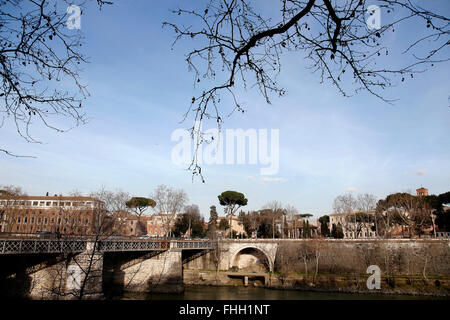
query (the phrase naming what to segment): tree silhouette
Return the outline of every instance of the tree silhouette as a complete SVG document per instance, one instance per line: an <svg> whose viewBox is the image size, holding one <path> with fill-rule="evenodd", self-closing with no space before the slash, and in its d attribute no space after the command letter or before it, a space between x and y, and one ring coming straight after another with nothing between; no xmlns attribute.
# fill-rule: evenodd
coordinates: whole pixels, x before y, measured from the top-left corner
<svg viewBox="0 0 450 320"><path fill-rule="evenodd" d="M1 0L0 8L0 128L6 123L10 123L15 126L17 133L28 142L40 143L33 136L31 132L31 125L39 123L58 132L63 132L67 130L53 124L58 118L72 119L75 126L86 123L86 118L82 111L82 102L88 95L86 88L80 81L79 74L80 66L88 61L81 52L82 40L82 34L68 29L67 24L69 18L72 14L67 11L68 3L64 1L50 0ZM0 151L8 155L17 156L17 154L0 146ZM96 0L99 6L113 3L108 1ZM67 84L62 86L62 81Z"/></svg>
<svg viewBox="0 0 450 320"><path fill-rule="evenodd" d="M291 0L279 0L277 10L264 11L259 2L252 3L248 0L211 0L202 8L173 10L173 14L181 16L186 26L180 22L166 22L162 24L175 32L174 44L184 39L191 41L194 48L185 55L189 70L194 72L194 87L204 85L200 93L192 98L184 119L192 115L195 124L190 129L197 146L212 139L201 132L201 123L209 118L216 121L220 131L222 120L221 100L229 96L234 103L232 111L245 112L245 108L238 100L236 88L257 87L267 103L271 102L271 95L282 96L287 92L277 82L277 75L282 71L280 59L285 51L297 52L299 57L309 61L309 68L320 75L320 82L330 82L343 96L347 97L364 90L386 102L394 101L383 96L383 90L394 85L438 62L448 61L445 50L449 43L449 18L421 7L409 1L386 0L370 1L378 7L368 6L369 1ZM381 39L389 33L395 32L397 26L410 22L422 24L425 32L416 36L403 51L402 65L395 66L390 62L386 63L384 57L391 54ZM194 154L190 167L194 175L202 176L200 167ZM379 13L383 13L383 24L367 23ZM427 50L421 52L426 44Z"/></svg>

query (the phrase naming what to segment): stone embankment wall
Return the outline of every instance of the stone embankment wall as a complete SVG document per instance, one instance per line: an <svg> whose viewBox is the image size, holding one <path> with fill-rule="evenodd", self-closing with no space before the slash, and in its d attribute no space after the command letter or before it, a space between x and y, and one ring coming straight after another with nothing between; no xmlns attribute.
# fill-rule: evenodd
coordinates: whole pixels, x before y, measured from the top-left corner
<svg viewBox="0 0 450 320"><path fill-rule="evenodd" d="M411 294L450 295L450 241L446 240L312 240L279 241L274 262L274 272L270 274L269 281L263 283L257 279L249 279L249 285L264 286L273 288L290 289L372 293L377 292L403 294ZM231 271L239 272L242 270L231 269L215 269L214 256L226 255L226 245L223 252L215 253L211 252L184 265L184 284L209 285L243 285L243 278L229 276ZM368 290L366 283L368 277L367 268L372 265L379 266L381 273L381 290Z"/></svg>

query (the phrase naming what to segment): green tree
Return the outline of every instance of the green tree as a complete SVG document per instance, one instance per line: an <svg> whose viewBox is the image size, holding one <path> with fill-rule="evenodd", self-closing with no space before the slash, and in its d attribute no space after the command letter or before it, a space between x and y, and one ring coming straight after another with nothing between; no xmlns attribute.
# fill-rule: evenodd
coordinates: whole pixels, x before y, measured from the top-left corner
<svg viewBox="0 0 450 320"><path fill-rule="evenodd" d="M412 195L408 193L396 193L388 195L386 199L378 201L376 210L383 221L385 225L385 235L389 237L391 226L400 225L406 228L410 237L423 234L424 229L432 226L432 214L433 208L436 204L432 197L420 197Z"/></svg>
<svg viewBox="0 0 450 320"><path fill-rule="evenodd" d="M435 221L438 227L439 231L443 231L450 232L450 210L445 210L443 205L446 204L450 204L450 190L449 192L443 193L438 196L438 207L435 213L436 217L436 221Z"/></svg>
<svg viewBox="0 0 450 320"><path fill-rule="evenodd" d="M245 198L244 194L236 191L232 191L231 190L221 193L218 197L219 201L221 205L225 207L225 212L229 217L230 221L229 223L231 228L232 224L232 217L239 208L243 206L246 206L248 202L248 198ZM232 235L230 231L230 233L230 238Z"/></svg>
<svg viewBox="0 0 450 320"><path fill-rule="evenodd" d="M335 224L332 225L331 235L333 238L340 239L344 238L344 234L343 231L342 226L339 222L337 225Z"/></svg>
<svg viewBox="0 0 450 320"><path fill-rule="evenodd" d="M173 235L177 237L184 236L188 234L190 229L190 237L202 237L206 234L203 229L204 220L201 216L197 205L192 205L185 208L185 212L177 217L175 221L174 226L172 230Z"/></svg>
<svg viewBox="0 0 450 320"><path fill-rule="evenodd" d="M329 237L330 235L330 231L328 227L328 224L330 220L328 215L324 215L319 218L320 228L320 230L321 234L325 237Z"/></svg>
<svg viewBox="0 0 450 320"><path fill-rule="evenodd" d="M132 198L126 202L126 206L134 211L139 219L140 219L143 213L150 207L154 208L156 206L156 202L152 199L143 197L134 197Z"/></svg>

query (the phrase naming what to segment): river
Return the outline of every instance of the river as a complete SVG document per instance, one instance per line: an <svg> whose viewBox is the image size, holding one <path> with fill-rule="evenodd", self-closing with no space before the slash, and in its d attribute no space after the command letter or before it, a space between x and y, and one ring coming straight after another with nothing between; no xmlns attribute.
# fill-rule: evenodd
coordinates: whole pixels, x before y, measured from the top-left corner
<svg viewBox="0 0 450 320"><path fill-rule="evenodd" d="M137 293L124 293L123 295L114 297L113 299L130 300L325 300L355 300L371 300L375 299L378 300L382 299L397 300L442 299L447 299L442 297L399 295L373 294L361 294L339 293L290 290L280 290L263 288L247 287L239 287L225 286L221 287L209 286L185 286L185 293L177 294L159 294Z"/></svg>

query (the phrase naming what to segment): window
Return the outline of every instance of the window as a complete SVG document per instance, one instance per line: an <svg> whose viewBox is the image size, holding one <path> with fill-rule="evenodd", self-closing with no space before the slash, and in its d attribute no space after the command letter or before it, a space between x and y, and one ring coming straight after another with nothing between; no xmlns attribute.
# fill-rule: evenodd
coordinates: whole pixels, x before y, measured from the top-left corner
<svg viewBox="0 0 450 320"><path fill-rule="evenodd" d="M59 223L60 225L61 220L59 217L57 220L58 225Z"/></svg>
<svg viewBox="0 0 450 320"><path fill-rule="evenodd" d="M47 203L46 201L46 206L51 206L51 202L49 200Z"/></svg>
<svg viewBox="0 0 450 320"><path fill-rule="evenodd" d="M22 206L25 205L25 201L20 201L20 205Z"/></svg>
<svg viewBox="0 0 450 320"><path fill-rule="evenodd" d="M38 201L33 201L33 206L38 206Z"/></svg>
<svg viewBox="0 0 450 320"><path fill-rule="evenodd" d="M66 202L65 205L67 206L71 206L71 202Z"/></svg>
<svg viewBox="0 0 450 320"><path fill-rule="evenodd" d="M72 203L73 207L78 207L78 203L76 202L74 202Z"/></svg>
<svg viewBox="0 0 450 320"><path fill-rule="evenodd" d="M85 219L85 225L88 225L89 221L89 219Z"/></svg>
<svg viewBox="0 0 450 320"><path fill-rule="evenodd" d="M34 217L32 217L30 221L30 224L33 224L34 222Z"/></svg>
<svg viewBox="0 0 450 320"><path fill-rule="evenodd" d="M58 205L63 206L66 204L64 202L59 202L61 203Z"/></svg>
<svg viewBox="0 0 450 320"><path fill-rule="evenodd" d="M39 224L43 221L42 220L41 218L38 218L38 222Z"/></svg>
<svg viewBox="0 0 450 320"><path fill-rule="evenodd" d="M39 206L44 206L45 205L45 201L40 201L39 204Z"/></svg>
<svg viewBox="0 0 450 320"><path fill-rule="evenodd" d="M51 224L54 224L54 218L51 218Z"/></svg>
<svg viewBox="0 0 450 320"><path fill-rule="evenodd" d="M27 224L27 219L28 221L27 217L24 217L24 224Z"/></svg>
<svg viewBox="0 0 450 320"><path fill-rule="evenodd" d="M44 224L47 225L47 218L44 218Z"/></svg>
<svg viewBox="0 0 450 320"><path fill-rule="evenodd" d="M53 202L53 206L56 207L58 206L58 202Z"/></svg>
<svg viewBox="0 0 450 320"><path fill-rule="evenodd" d="M21 220L21 217L18 217L17 219L17 223L20 224Z"/></svg>
<svg viewBox="0 0 450 320"><path fill-rule="evenodd" d="M30 201L26 201L26 204L27 206L31 206L32 202Z"/></svg>

